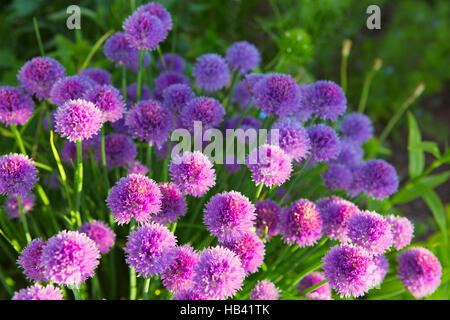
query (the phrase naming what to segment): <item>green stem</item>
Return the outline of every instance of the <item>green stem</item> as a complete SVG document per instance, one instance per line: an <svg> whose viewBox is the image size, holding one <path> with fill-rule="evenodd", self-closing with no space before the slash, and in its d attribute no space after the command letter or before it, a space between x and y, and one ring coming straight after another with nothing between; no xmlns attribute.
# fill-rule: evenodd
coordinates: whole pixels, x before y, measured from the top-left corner
<svg viewBox="0 0 450 320"><path fill-rule="evenodd" d="M138 71L137 76L137 83L136 102L139 102L141 99L141 90L142 84L143 66L145 50L139 49Z"/></svg>
<svg viewBox="0 0 450 320"><path fill-rule="evenodd" d="M78 139L76 142L77 158L76 162L75 183L75 209L74 207L75 213L75 218L79 228L81 225L81 219L80 210L81 198L83 186L83 171L82 148L82 140Z"/></svg>
<svg viewBox="0 0 450 320"><path fill-rule="evenodd" d="M317 289L322 286L328 282L328 279L325 279L311 286L299 293L300 296L304 296L309 293Z"/></svg>
<svg viewBox="0 0 450 320"><path fill-rule="evenodd" d="M17 195L17 200L20 214L24 230L27 243L31 242L32 239L29 230L27 220L24 213L21 198L18 193Z"/></svg>
<svg viewBox="0 0 450 320"><path fill-rule="evenodd" d="M0 269L0 281L3 285L6 290L11 297L14 293L12 289L8 284L1 270L1 267Z"/></svg>
<svg viewBox="0 0 450 320"><path fill-rule="evenodd" d="M167 67L162 51L159 45L157 48L157 49L161 62L165 71L167 71Z"/></svg>
<svg viewBox="0 0 450 320"><path fill-rule="evenodd" d="M137 280L135 268L131 267L129 273L130 293L130 300L136 300L137 294ZM134 229L135 231L136 226L135 221L131 222L130 227L129 233L131 233Z"/></svg>
<svg viewBox="0 0 450 320"><path fill-rule="evenodd" d="M230 102L231 104L232 93L236 84L237 80L239 76L238 72L236 71L234 72L233 73L232 78L228 94L226 99L226 103L224 107L225 110L227 111L229 108Z"/></svg>
<svg viewBox="0 0 450 320"><path fill-rule="evenodd" d="M262 182L258 185L258 186L256 190L256 191L254 199L255 202L258 201L259 198L264 185Z"/></svg>
<svg viewBox="0 0 450 320"><path fill-rule="evenodd" d="M320 259L319 261L312 265L304 271L297 276L294 281L292 281L290 285L287 289L288 290L289 290L296 286L295 285L307 275L316 270L320 268L323 264L323 263Z"/></svg>
<svg viewBox="0 0 450 320"><path fill-rule="evenodd" d="M162 176L161 181L165 182L168 178L168 170L171 153L171 150L172 142L169 138L168 144L168 148L167 152L166 157L164 160L163 165Z"/></svg>
<svg viewBox="0 0 450 320"><path fill-rule="evenodd" d="M150 286L151 278L147 278L147 280L146 278L144 284L143 295L145 300L149 300L149 290Z"/></svg>
<svg viewBox="0 0 450 320"><path fill-rule="evenodd" d="M36 37L38 44L40 52L40 54L42 57L45 56L45 53L41 38L38 24L37 20L34 16L33 18L33 25L35 32Z"/></svg>
<svg viewBox="0 0 450 320"><path fill-rule="evenodd" d="M372 68L368 73L364 80L363 87L359 104L358 108L358 112L360 113L364 113L366 106L370 87L373 77L377 71L381 68L382 63L380 59L376 59Z"/></svg>
<svg viewBox="0 0 450 320"><path fill-rule="evenodd" d="M98 39L88 54L88 55L83 63L81 67L81 69L85 69L89 64L90 61L96 52L102 45L111 34L113 34L114 30L110 30L104 34L100 39Z"/></svg>
<svg viewBox="0 0 450 320"><path fill-rule="evenodd" d="M12 124L11 127L11 131L12 129L13 133L15 136L17 143L22 154L26 155L26 151L24 146L23 141L19 132L15 124Z"/></svg>
<svg viewBox="0 0 450 320"><path fill-rule="evenodd" d="M122 68L122 93L123 99L126 103L127 99L127 73L125 65L123 63L121 70Z"/></svg>
<svg viewBox="0 0 450 320"><path fill-rule="evenodd" d="M148 175L151 176L152 174L151 163L152 165L152 146L149 144L147 144L146 153L146 165L149 170L149 171Z"/></svg>
<svg viewBox="0 0 450 320"><path fill-rule="evenodd" d="M75 300L82 300L81 297L80 293L78 288L73 287L70 289L72 289L74 296Z"/></svg>
<svg viewBox="0 0 450 320"><path fill-rule="evenodd" d="M350 51L351 46L351 42L348 38L343 41L342 51L342 55L341 68L340 73L341 71L341 86L344 92L345 94L347 90L347 72L348 58Z"/></svg>
<svg viewBox="0 0 450 320"><path fill-rule="evenodd" d="M108 175L107 165L106 160L105 141L104 127L102 127L101 130L101 152L103 175L105 184L107 191L109 194L110 186Z"/></svg>

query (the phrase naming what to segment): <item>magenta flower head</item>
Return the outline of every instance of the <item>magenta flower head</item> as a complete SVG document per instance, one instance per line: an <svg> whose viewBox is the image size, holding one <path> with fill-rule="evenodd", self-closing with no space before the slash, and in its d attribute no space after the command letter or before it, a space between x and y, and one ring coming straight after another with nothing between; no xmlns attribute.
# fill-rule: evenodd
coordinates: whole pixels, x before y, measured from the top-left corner
<svg viewBox="0 0 450 320"><path fill-rule="evenodd" d="M281 210L280 206L274 201L267 199L266 200L258 201L256 204L256 232L259 236L263 236L265 233L267 227L267 236L274 236L278 234L278 230Z"/></svg>
<svg viewBox="0 0 450 320"><path fill-rule="evenodd" d="M111 85L111 74L107 71L103 69L99 68L88 68L81 70L78 74L82 76L85 76L96 82L99 85Z"/></svg>
<svg viewBox="0 0 450 320"><path fill-rule="evenodd" d="M393 245L396 250L399 250L406 246L410 244L413 237L414 229L413 225L407 218L393 215L389 215L385 218L391 227L391 231L393 235Z"/></svg>
<svg viewBox="0 0 450 320"><path fill-rule="evenodd" d="M220 55L212 53L213 54L205 54L197 58L196 63L194 67L193 73L195 80L196 84L198 88L207 92L214 92L223 89L230 80L230 72L228 66L225 61Z"/></svg>
<svg viewBox="0 0 450 320"><path fill-rule="evenodd" d="M257 74L253 73L245 76L245 78L238 83L236 85L234 89L232 98L232 102L237 103L242 110L247 107L251 107L254 103L253 99L255 88L258 82L266 76L263 74Z"/></svg>
<svg viewBox="0 0 450 320"><path fill-rule="evenodd" d="M25 155L14 153L9 153L11 154L0 156L0 194L6 195L19 194L21 196L30 192L34 185L38 180L37 174L38 172L33 161L31 160Z"/></svg>
<svg viewBox="0 0 450 320"><path fill-rule="evenodd" d="M7 126L12 125L22 125L26 123L31 116L34 110L35 105L32 99L28 96L21 90L17 88L6 86L0 88L0 122Z"/></svg>
<svg viewBox="0 0 450 320"><path fill-rule="evenodd" d="M322 236L322 221L317 206L311 201L305 199L301 199L291 204L290 207L282 208L280 218L282 238L285 242L290 244L297 243L300 247L311 246L315 244Z"/></svg>
<svg viewBox="0 0 450 320"><path fill-rule="evenodd" d="M343 91L337 84L331 81L326 81L320 80L310 85L306 88L304 97L303 98L303 104L310 106L313 110L316 116L322 119L329 119L334 121L346 111L347 100Z"/></svg>
<svg viewBox="0 0 450 320"><path fill-rule="evenodd" d="M171 86L171 85L178 84L190 85L189 79L185 76L183 74L171 71L163 71L155 80L155 88L154 92L155 96L156 99L161 100L163 99L163 94L164 90Z"/></svg>
<svg viewBox="0 0 450 320"><path fill-rule="evenodd" d="M280 185L290 178L292 167L291 159L279 146L264 144L258 148L251 151L247 159L247 166L251 172L253 181L258 185L261 183L268 187L272 187L272 185Z"/></svg>
<svg viewBox="0 0 450 320"><path fill-rule="evenodd" d="M195 94L189 86L185 84L173 84L163 91L163 97L164 105L171 110L174 114L178 115L181 111L191 100L195 98Z"/></svg>
<svg viewBox="0 0 450 320"><path fill-rule="evenodd" d="M188 287L190 288L186 288L175 291L173 295L173 300L208 300L207 298L203 296L198 292L195 291L193 287Z"/></svg>
<svg viewBox="0 0 450 320"><path fill-rule="evenodd" d="M201 121L202 129L205 130L218 127L223 120L225 113L224 109L219 101L213 98L207 97L199 97L191 100L186 105L182 110L179 117L179 121L182 127L189 130L192 133L194 129L194 121Z"/></svg>
<svg viewBox="0 0 450 320"><path fill-rule="evenodd" d="M374 128L372 122L369 117L363 114L354 112L345 116L342 120L340 124L340 130L344 137L348 138L357 143L361 144L371 139L373 135Z"/></svg>
<svg viewBox="0 0 450 320"><path fill-rule="evenodd" d="M398 258L398 276L407 290L416 298L420 299L432 293L437 289L441 282L442 268L440 263L433 253L426 249L421 247L413 247L402 252Z"/></svg>
<svg viewBox="0 0 450 320"><path fill-rule="evenodd" d="M258 107L264 111L267 115L271 115L275 114L279 116L287 116L293 114L300 102L300 96L296 81L289 75L283 74L270 74L257 83L255 90L255 99Z"/></svg>
<svg viewBox="0 0 450 320"><path fill-rule="evenodd" d="M373 280L372 287L374 287L379 286L383 281L389 269L389 263L387 259L384 254L380 254L382 255L375 256L374 255L373 260L375 267L372 274L372 282Z"/></svg>
<svg viewBox="0 0 450 320"><path fill-rule="evenodd" d="M157 213L161 208L161 192L157 184L152 180L140 174L132 174L125 177L121 178L111 190L106 201L108 206L112 213L115 219L118 224L129 223L133 217L138 222L143 223L149 220L151 215Z"/></svg>
<svg viewBox="0 0 450 320"><path fill-rule="evenodd" d="M261 266L263 262L265 251L264 245L262 241L254 232L249 232L245 234L238 240L222 242L223 246L228 248L238 255L241 260L242 267L247 275L256 272Z"/></svg>
<svg viewBox="0 0 450 320"><path fill-rule="evenodd" d="M107 168L125 167L135 159L137 154L137 148L135 144L132 139L128 136L123 134L110 134L105 137L105 148L106 164ZM102 146L98 145L95 151L96 151L95 155L96 159L100 164L102 160L101 147Z"/></svg>
<svg viewBox="0 0 450 320"><path fill-rule="evenodd" d="M385 161L383 160L376 159L372 160L369 160L363 163L361 167L357 172L355 178L361 189L376 199L382 199L388 197L397 191L399 183L397 173L394 167Z"/></svg>
<svg viewBox="0 0 450 320"><path fill-rule="evenodd" d="M169 250L164 258L167 262L168 267L161 275L163 285L169 290L177 291L191 287L191 283L195 268L199 259L199 255L190 245L185 245L181 246L176 246Z"/></svg>
<svg viewBox="0 0 450 320"><path fill-rule="evenodd" d="M308 130L308 134L310 139L311 145L311 154L312 160L317 161L327 161L335 158L339 155L340 149L340 142L337 133L330 127L326 125L322 124L317 124L311 126Z"/></svg>
<svg viewBox="0 0 450 320"><path fill-rule="evenodd" d="M64 230L49 238L42 249L40 261L45 270L46 275L49 281L62 285L79 287L81 283L83 283L89 278L94 276L94 271L98 266L100 257L100 253L94 241L84 234L76 231L68 231Z"/></svg>
<svg viewBox="0 0 450 320"><path fill-rule="evenodd" d="M178 187L183 194L188 194L197 197L203 196L215 183L215 171L211 162L205 155L198 151L190 152L186 151L179 159L172 159L169 167L169 171L171 179Z"/></svg>
<svg viewBox="0 0 450 320"><path fill-rule="evenodd" d="M149 171L148 167L144 165L140 162L136 160L137 161L133 161L128 167L127 173L128 175L135 174L140 174L145 176Z"/></svg>
<svg viewBox="0 0 450 320"><path fill-rule="evenodd" d="M250 299L253 300L278 300L280 296L280 291L274 284L274 283L268 280L261 280L260 282L259 280L250 294Z"/></svg>
<svg viewBox="0 0 450 320"><path fill-rule="evenodd" d="M138 49L131 47L125 35L125 33L121 32L117 32L106 40L104 48L104 53L107 58L111 61L115 62L115 65L118 66L125 65L125 67L132 70L137 73L138 69L138 65L139 53ZM150 55L146 54L144 60L144 67L147 67L149 63L149 56Z"/></svg>
<svg viewBox="0 0 450 320"><path fill-rule="evenodd" d="M246 41L240 41L234 43L227 49L226 54L226 60L232 69L242 74L247 73L258 67L261 59L260 54L257 48L252 44Z"/></svg>
<svg viewBox="0 0 450 320"><path fill-rule="evenodd" d="M344 165L336 163L329 163L327 171L324 171L321 175L324 181L324 185L331 190L347 190L351 186L353 179L353 175L350 168L349 168Z"/></svg>
<svg viewBox="0 0 450 320"><path fill-rule="evenodd" d="M18 73L17 77L21 87L23 87L30 95L34 95L39 100L50 98L50 92L53 86L57 81L65 76L65 68L57 61L48 57L34 57L33 59L25 63Z"/></svg>
<svg viewBox="0 0 450 320"><path fill-rule="evenodd" d="M255 217L255 208L248 198L236 191L231 191L214 195L205 206L204 212L205 214L203 220L209 232L219 238L219 241L231 241L241 239L245 234L249 232L254 223Z"/></svg>
<svg viewBox="0 0 450 320"><path fill-rule="evenodd" d="M278 130L279 145L283 151L295 161L298 162L305 160L310 153L310 140L307 132L301 123L293 118L289 117L282 117L272 126L272 130Z"/></svg>
<svg viewBox="0 0 450 320"><path fill-rule="evenodd" d="M12 300L64 300L62 290L50 284L46 286L42 286L38 284L33 285L28 287L20 290L14 293Z"/></svg>
<svg viewBox="0 0 450 320"><path fill-rule="evenodd" d="M298 284L296 288L300 293L305 290L318 283L326 279L321 273L317 272L312 272L304 277ZM306 298L317 300L332 300L331 293L331 289L329 283L325 283L325 284L305 295Z"/></svg>
<svg viewBox="0 0 450 320"><path fill-rule="evenodd" d="M134 82L127 87L127 100L129 100L131 105L136 103L137 101L137 84L138 83ZM151 99L152 94L148 86L142 84L141 89L141 101L147 100Z"/></svg>
<svg viewBox="0 0 450 320"><path fill-rule="evenodd" d="M204 250L199 259L193 279L193 289L201 296L213 300L219 300L231 297L242 287L242 284L245 277L245 272L241 265L239 257L229 249L220 246L212 248L208 248Z"/></svg>
<svg viewBox="0 0 450 320"><path fill-rule="evenodd" d="M336 245L329 250L323 259L323 268L325 277L329 280L330 286L336 290L341 297L350 297L348 296L358 297L364 295L373 285L373 273L375 266L372 258L368 252L359 246L343 245Z"/></svg>
<svg viewBox="0 0 450 320"><path fill-rule="evenodd" d="M172 19L170 13L159 3L155 2L151 2L137 8L135 12L146 12L159 18L165 30L169 31L172 30L173 26Z"/></svg>
<svg viewBox="0 0 450 320"><path fill-rule="evenodd" d="M391 247L393 242L393 237L389 223L380 215L374 212L366 211L355 213L348 221L347 228L347 235L351 242L367 250L371 255L378 255L383 253Z"/></svg>
<svg viewBox="0 0 450 320"><path fill-rule="evenodd" d="M4 203L3 208L9 219L19 218L20 214L18 202L16 193L9 196L8 197ZM28 211L29 213L33 208L35 201L35 195L32 193L27 193L22 195L21 194L21 199L23 212L25 215Z"/></svg>
<svg viewBox="0 0 450 320"><path fill-rule="evenodd" d="M177 241L175 235L164 226L156 223L148 223L139 227L128 236L128 240L124 249L126 253L126 262L135 269L139 276L147 277L162 273L167 269L169 261L165 260L165 255L176 245Z"/></svg>
<svg viewBox="0 0 450 320"><path fill-rule="evenodd" d="M163 224L169 224L176 221L179 217L185 215L187 211L187 205L186 200L183 195L179 189L174 183L168 182L162 182L157 184L158 185L162 195L161 204L161 209L159 212L152 216L152 220L158 223Z"/></svg>
<svg viewBox="0 0 450 320"><path fill-rule="evenodd" d="M54 85L51 90L50 95L50 99L51 103L56 105L61 106L66 102L70 100L82 99L85 93L90 89L99 85L96 82L85 76L77 75L73 76L69 76L59 79Z"/></svg>
<svg viewBox="0 0 450 320"><path fill-rule="evenodd" d="M171 71L179 73L183 73L185 65L184 60L181 56L180 56L176 54L168 53L163 55L163 59L164 61L168 71ZM158 62L158 69L162 71L165 71L165 69L161 59Z"/></svg>
<svg viewBox="0 0 450 320"><path fill-rule="evenodd" d="M159 46L160 42L164 41L167 36L167 31L159 18L143 10L137 10L125 20L122 27L125 32L125 36L131 46L138 49L153 51Z"/></svg>
<svg viewBox="0 0 450 320"><path fill-rule="evenodd" d="M62 137L66 137L69 141L74 142L78 140L86 140L94 136L100 129L103 123L103 114L93 103L82 99L75 100L69 100L57 109L55 116L55 131L59 133Z"/></svg>
<svg viewBox="0 0 450 320"><path fill-rule="evenodd" d="M85 223L80 227L78 231L87 235L91 239L95 242L101 254L107 254L112 246L114 245L115 238L115 234L111 228L106 225L103 221L93 220Z"/></svg>
<svg viewBox="0 0 450 320"><path fill-rule="evenodd" d="M42 252L42 249L45 244L40 238L37 238L28 243L28 244L21 252L21 254L16 263L22 268L24 273L28 280L33 281L39 282L43 281L47 281L44 268L40 260Z"/></svg>
<svg viewBox="0 0 450 320"><path fill-rule="evenodd" d="M91 102L99 108L103 115L104 121L114 122L122 118L125 111L125 103L119 90L109 85L103 85L101 86L97 86L88 90L85 94L84 99Z"/></svg>

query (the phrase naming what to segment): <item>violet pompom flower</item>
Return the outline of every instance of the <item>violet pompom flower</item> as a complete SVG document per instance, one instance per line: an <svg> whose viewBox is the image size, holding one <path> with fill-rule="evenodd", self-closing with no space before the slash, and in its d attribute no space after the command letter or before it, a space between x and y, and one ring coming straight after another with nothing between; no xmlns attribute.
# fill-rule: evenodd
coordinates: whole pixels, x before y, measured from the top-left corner
<svg viewBox="0 0 450 320"><path fill-rule="evenodd" d="M287 116L293 114L300 102L300 97L296 82L290 75L282 74L271 74L266 76L260 81L256 85L254 96L258 107L268 115L272 115L275 114L279 116Z"/></svg>
<svg viewBox="0 0 450 320"><path fill-rule="evenodd" d="M203 196L211 187L215 185L215 171L211 162L205 155L198 151L191 152L187 151L178 159L172 159L169 167L169 171L171 179L177 186L184 195L188 194L197 197Z"/></svg>
<svg viewBox="0 0 450 320"><path fill-rule="evenodd" d="M80 227L78 231L85 234L94 241L98 248L101 254L107 254L112 246L114 245L115 238L115 234L108 225L102 221L98 220L95 220L85 223Z"/></svg>
<svg viewBox="0 0 450 320"><path fill-rule="evenodd" d="M144 165L140 162L136 160L131 163L132 164L128 166L127 171L127 175L136 174L140 174L145 176L149 171L148 167Z"/></svg>
<svg viewBox="0 0 450 320"><path fill-rule="evenodd" d="M165 69L162 61L163 59L168 71L171 71L179 73L183 73L185 64L183 58L177 54L167 53L168 54L164 54L162 60L161 59L158 62L158 69L162 71L165 71Z"/></svg>
<svg viewBox="0 0 450 320"><path fill-rule="evenodd" d="M36 284L20 290L14 293L12 300L64 300L62 291L61 289L50 284L46 286L42 286L39 284Z"/></svg>
<svg viewBox="0 0 450 320"><path fill-rule="evenodd" d="M312 160L317 161L327 161L335 158L339 155L340 149L340 142L337 133L330 127L326 125L322 124L317 124L311 126L308 130L308 134L310 139L311 147L311 154Z"/></svg>
<svg viewBox="0 0 450 320"><path fill-rule="evenodd" d="M324 185L331 190L347 190L351 185L353 180L353 176L351 170L345 166L341 164L335 163L329 163L328 166L327 171L324 171L321 175L324 181Z"/></svg>
<svg viewBox="0 0 450 320"><path fill-rule="evenodd" d="M340 164L343 165L352 170L357 167L362 163L364 152L361 146L347 138L345 138L340 140L340 151L338 156L334 159L329 162Z"/></svg>
<svg viewBox="0 0 450 320"><path fill-rule="evenodd" d="M264 245L262 241L254 232L249 232L245 234L238 240L230 241L226 241L222 243L223 246L228 248L238 255L241 260L242 267L247 274L255 273L261 266L263 262L265 251Z"/></svg>
<svg viewBox="0 0 450 320"><path fill-rule="evenodd" d="M172 19L170 13L159 3L155 2L151 2L137 8L135 12L146 12L159 18L164 28L168 31L172 30L173 26Z"/></svg>
<svg viewBox="0 0 450 320"><path fill-rule="evenodd" d="M14 153L9 153L11 154L0 156L0 194L9 195L18 194L22 196L30 192L34 185L38 180L37 175L38 171L35 166L34 162L25 155Z"/></svg>
<svg viewBox="0 0 450 320"><path fill-rule="evenodd" d="M308 85L303 84L299 84L297 87L299 92L300 100L299 104L296 109L294 115L298 120L303 122L304 121L308 120L312 117L314 110L313 111L313 106L308 104L305 97L306 97L306 92L308 88Z"/></svg>
<svg viewBox="0 0 450 320"><path fill-rule="evenodd" d="M137 84L138 83L134 82L127 87L127 100L131 101L131 104L135 104L137 101ZM149 87L144 84L141 87L141 101L152 99L151 98L152 95Z"/></svg>
<svg viewBox="0 0 450 320"><path fill-rule="evenodd" d="M237 141L243 144L247 143L251 146L256 144L257 140L256 139L256 135L247 134L247 130L252 130L248 132L257 132L261 128L262 124L260 120L251 116L247 115L243 116L238 115L230 119L225 120L224 127L225 135L231 137L236 137ZM242 129L238 131L234 129ZM230 132L228 129L232 129Z"/></svg>
<svg viewBox="0 0 450 320"><path fill-rule="evenodd" d="M169 261L166 261L165 256L176 244L177 242L175 235L164 226L156 223L148 223L139 227L128 236L128 240L124 249L126 253L126 263L135 269L139 276L148 277L164 272L167 269Z"/></svg>
<svg viewBox="0 0 450 320"><path fill-rule="evenodd" d="M361 144L371 139L373 135L374 128L372 122L369 117L363 114L354 112L345 116L342 120L340 124L340 130L344 137L348 138L357 143Z"/></svg>
<svg viewBox="0 0 450 320"><path fill-rule="evenodd" d="M163 97L164 105L171 110L174 114L178 115L181 111L191 100L195 98L195 94L189 86L185 84L173 84L163 91Z"/></svg>
<svg viewBox="0 0 450 320"><path fill-rule="evenodd" d="M432 293L437 289L441 282L442 268L440 263L432 252L422 247L413 247L402 252L398 258L398 276L401 280L404 286L415 298L420 299Z"/></svg>
<svg viewBox="0 0 450 320"><path fill-rule="evenodd" d="M205 206L203 220L209 232L218 237L219 241L231 241L241 239L245 234L249 232L254 223L255 217L255 208L248 198L236 191L231 191L214 195Z"/></svg>
<svg viewBox="0 0 450 320"><path fill-rule="evenodd" d="M241 41L233 43L227 50L226 53L226 60L232 69L239 72L240 74L244 74L258 67L261 60L260 53L256 47L252 44L246 41Z"/></svg>
<svg viewBox="0 0 450 320"><path fill-rule="evenodd" d="M264 236L267 227L267 236L274 236L278 234L278 229L279 225L281 209L277 202L267 199L266 200L258 201L256 204L256 211L255 209L256 217L256 233L260 236Z"/></svg>
<svg viewBox="0 0 450 320"><path fill-rule="evenodd" d="M322 119L328 119L335 121L338 117L344 113L346 109L347 101L345 94L340 86L333 82L320 80L310 85L306 88L302 103L311 107L314 111L315 115Z"/></svg>
<svg viewBox="0 0 450 320"><path fill-rule="evenodd" d="M167 31L159 18L143 10L137 10L123 22L123 29L125 32L125 36L131 46L138 49L152 51L156 49L159 45L167 36Z"/></svg>
<svg viewBox="0 0 450 320"><path fill-rule="evenodd" d="M312 272L301 279L296 288L300 293L305 290L318 283L326 279L320 272ZM306 298L317 300L332 300L331 293L331 289L329 283L326 283L321 286L305 295Z"/></svg>
<svg viewBox="0 0 450 320"><path fill-rule="evenodd" d="M23 87L30 95L34 95L39 100L50 98L50 92L53 86L57 81L65 76L65 68L57 61L48 57L35 57L25 63L18 73L17 77L21 87Z"/></svg>
<svg viewBox="0 0 450 320"><path fill-rule="evenodd" d="M368 252L359 246L343 245L336 245L329 250L323 259L323 268L325 277L329 280L330 286L335 289L341 298L350 296L357 297L364 295L373 285L373 273L375 266L372 258Z"/></svg>
<svg viewBox="0 0 450 320"><path fill-rule="evenodd" d="M155 144L160 149L169 136L170 131L174 129L174 121L173 114L168 109L161 106L161 104L154 100L146 100L138 103L128 112L125 119L125 123L129 130L130 135L134 138L138 138L149 143L151 145Z"/></svg>
<svg viewBox="0 0 450 320"><path fill-rule="evenodd" d="M251 151L247 159L247 165L251 173L252 178L258 186L261 183L268 187L272 187L272 185L280 185L290 178L290 176L292 169L292 165L290 157L278 146L274 145L263 144L258 148Z"/></svg>
<svg viewBox="0 0 450 320"><path fill-rule="evenodd" d="M181 192L178 188L174 183L169 183L162 182L157 184L162 194L161 205L161 210L152 216L152 220L158 223L163 224L169 224L174 222L181 216L185 215L187 211L187 205L186 200Z"/></svg>
<svg viewBox="0 0 450 320"><path fill-rule="evenodd" d="M253 300L278 300L280 296L280 291L274 284L274 283L268 280L261 280L263 281L258 281L254 288L251 292L250 295L250 299Z"/></svg>
<svg viewBox="0 0 450 320"><path fill-rule="evenodd" d="M231 102L238 103L241 109L248 108L246 107L251 107L254 103L253 99L255 87L260 80L264 79L265 75L263 74L256 74L254 73L246 75L244 79L237 83L234 89Z"/></svg>
<svg viewBox="0 0 450 320"><path fill-rule="evenodd" d="M46 275L49 281L62 285L79 287L81 283L83 283L89 278L94 276L94 271L98 266L100 257L100 253L94 241L84 234L76 231L68 231L64 230L49 238L42 249L40 261L45 270Z"/></svg>
<svg viewBox="0 0 450 320"><path fill-rule="evenodd" d="M407 218L393 215L386 216L386 220L391 227L391 231L393 235L393 245L396 250L399 250L406 246L410 244L413 237L414 229L413 225Z"/></svg>
<svg viewBox="0 0 450 320"><path fill-rule="evenodd" d="M351 242L367 250L371 255L378 255L383 253L391 247L393 242L393 237L389 223L384 218L384 217L374 212L366 211L355 213L348 221L347 228L347 235Z"/></svg>
<svg viewBox="0 0 450 320"><path fill-rule="evenodd" d="M110 169L117 167L125 167L135 159L137 154L137 149L136 145L130 137L126 135L122 134L113 134L105 135L105 145L106 167ZM95 156L97 161L101 164L102 158L101 147L102 146L98 145L95 151L96 151Z"/></svg>
<svg viewBox="0 0 450 320"><path fill-rule="evenodd" d="M234 295L242 286L243 281L245 277L245 272L241 265L239 257L229 249L220 246L212 248L208 248L204 250L199 259L193 279L193 287L195 292L207 299L219 300L234 296Z"/></svg>
<svg viewBox="0 0 450 320"><path fill-rule="evenodd" d="M389 263L384 254L380 254L382 255L375 256L374 255L373 260L375 267L372 274L372 287L376 287L380 285L383 281L389 269Z"/></svg>
<svg viewBox="0 0 450 320"><path fill-rule="evenodd" d="M356 182L364 192L376 199L382 199L388 197L397 191L399 182L396 170L392 165L383 160L377 159L369 160L363 163L361 167L355 175Z"/></svg>
<svg viewBox="0 0 450 320"><path fill-rule="evenodd" d="M290 244L297 243L299 247L312 246L322 237L322 222L318 208L313 202L305 199L300 199L291 204L290 206L282 209L280 216L280 233L282 234L282 238L285 242Z"/></svg>
<svg viewBox="0 0 450 320"><path fill-rule="evenodd" d="M106 201L108 206L112 213L115 219L118 224L129 223L133 217L138 222L142 223L148 221L151 215L157 213L161 208L161 192L157 184L152 180L140 174L132 174L125 177L121 178L111 190Z"/></svg>
<svg viewBox="0 0 450 320"><path fill-rule="evenodd" d="M17 261L17 264L22 268L24 273L28 280L33 281L39 282L43 281L47 281L45 273L45 269L41 263L40 258L42 253L42 249L45 244L40 238L37 238L28 243L28 245L21 251L20 256Z"/></svg>
<svg viewBox="0 0 450 320"><path fill-rule="evenodd" d="M77 75L73 76L69 76L59 79L54 85L51 90L50 95L50 99L51 103L56 105L61 106L65 103L70 100L82 99L84 95L88 90L98 86L96 82L85 76Z"/></svg>
<svg viewBox="0 0 450 320"><path fill-rule="evenodd" d="M301 123L290 117L282 117L273 125L271 130L278 130L279 145L282 150L296 162L300 162L306 159L310 153L310 140L307 132ZM272 141L269 139L269 143Z"/></svg>
<svg viewBox="0 0 450 320"><path fill-rule="evenodd" d="M55 132L59 133L62 137L67 137L69 141L74 142L78 140L86 140L94 136L100 129L103 123L103 114L93 103L82 99L75 100L70 100L58 108L55 115Z"/></svg>
<svg viewBox="0 0 450 320"><path fill-rule="evenodd" d="M189 79L185 76L183 74L171 71L163 71L155 80L155 87L154 94L156 99L161 100L163 99L163 94L164 90L171 86L171 85L178 84L190 85Z"/></svg>
<svg viewBox="0 0 450 320"><path fill-rule="evenodd" d="M213 54L205 54L197 58L196 63L194 67L193 73L195 80L196 84L198 88L207 92L214 92L222 89L226 86L230 79L230 72L228 66L225 61L220 55L211 53Z"/></svg>
<svg viewBox="0 0 450 320"><path fill-rule="evenodd" d="M107 71L103 69L99 68L88 68L81 70L78 74L82 76L85 76L96 82L99 85L111 85L111 74Z"/></svg>
<svg viewBox="0 0 450 320"><path fill-rule="evenodd" d="M121 32L117 32L107 39L104 46L104 53L107 58L111 61L115 62L115 65L118 66L125 65L125 67L132 70L137 73L138 69L138 65L139 53L138 49L131 47L125 35L125 33ZM147 67L149 63L149 56L146 52L143 67Z"/></svg>
<svg viewBox="0 0 450 320"><path fill-rule="evenodd" d="M0 87L0 122L7 126L12 125L23 125L29 120L33 113L35 105L32 99L21 90L17 88L6 86L2 86L4 87Z"/></svg>
<svg viewBox="0 0 450 320"><path fill-rule="evenodd" d="M207 298L203 296L199 293L195 291L193 287L188 287L190 288L186 288L175 291L173 296L173 300L207 300Z"/></svg>
<svg viewBox="0 0 450 320"><path fill-rule="evenodd" d="M104 121L114 122L122 118L125 111L125 103L119 90L109 85L102 85L89 89L84 95L84 99L93 103L102 112Z"/></svg>
<svg viewBox="0 0 450 320"><path fill-rule="evenodd" d="M169 290L176 291L191 287L191 283L195 268L199 259L199 255L190 245L184 245L182 246L176 246L167 252L164 258L167 262L168 267L166 269L161 275L163 285Z"/></svg>
<svg viewBox="0 0 450 320"><path fill-rule="evenodd" d="M17 196L16 194L11 194L13 195L8 196L3 206L3 208L9 219L19 218L20 214ZM32 193L27 193L20 196L21 198L23 213L26 214L26 213L31 211L33 208L35 201L35 195Z"/></svg>

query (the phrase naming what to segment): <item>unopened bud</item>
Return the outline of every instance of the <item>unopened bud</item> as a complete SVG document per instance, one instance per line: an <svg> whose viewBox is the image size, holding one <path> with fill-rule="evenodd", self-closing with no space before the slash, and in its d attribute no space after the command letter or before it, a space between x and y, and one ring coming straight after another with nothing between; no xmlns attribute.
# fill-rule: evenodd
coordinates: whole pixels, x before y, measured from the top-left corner
<svg viewBox="0 0 450 320"><path fill-rule="evenodd" d="M352 44L352 41L349 39L345 39L342 44L342 54L344 57L348 57L349 55Z"/></svg>
<svg viewBox="0 0 450 320"><path fill-rule="evenodd" d="M378 71L382 66L382 60L378 58L377 57L374 61L373 69L374 71Z"/></svg>

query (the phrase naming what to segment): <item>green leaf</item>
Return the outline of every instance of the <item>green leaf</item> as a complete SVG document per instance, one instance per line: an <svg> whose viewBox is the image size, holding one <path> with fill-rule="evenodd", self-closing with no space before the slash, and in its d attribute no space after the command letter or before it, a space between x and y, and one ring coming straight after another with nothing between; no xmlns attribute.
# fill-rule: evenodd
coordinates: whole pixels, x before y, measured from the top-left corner
<svg viewBox="0 0 450 320"><path fill-rule="evenodd" d="M419 150L409 147L418 146L421 142L421 136L419 128L417 123L414 117L411 112L408 112L409 135L408 138L409 160L409 174L412 179L419 176L423 172L425 163L424 154L423 150Z"/></svg>
<svg viewBox="0 0 450 320"><path fill-rule="evenodd" d="M420 191L422 197L427 204L431 211L437 224L445 239L447 239L447 235L446 216L443 204L436 193L430 188L422 184L417 183L417 187Z"/></svg>
<svg viewBox="0 0 450 320"><path fill-rule="evenodd" d="M433 155L438 159L441 158L440 152L438 147L437 143L428 141L424 141L414 145L410 145L408 146L408 150L415 150L424 151L429 153Z"/></svg>

